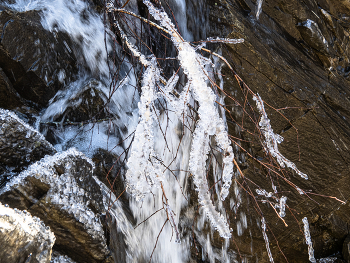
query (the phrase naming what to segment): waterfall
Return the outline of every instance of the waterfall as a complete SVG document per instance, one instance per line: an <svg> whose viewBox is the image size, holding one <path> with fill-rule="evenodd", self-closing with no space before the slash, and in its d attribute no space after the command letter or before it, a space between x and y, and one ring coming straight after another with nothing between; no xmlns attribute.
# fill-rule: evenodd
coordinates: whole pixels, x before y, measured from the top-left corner
<svg viewBox="0 0 350 263"><path fill-rule="evenodd" d="M48 108L43 110L37 123L44 123L53 122L65 112L68 107L78 107L82 99L72 101L71 98L78 97L84 92L93 86L90 92L98 91L103 95L104 101L108 106L110 115L108 120L97 122L85 123L83 127L70 125L57 127L54 132L56 140L54 146L60 152L73 146L90 157L100 148L112 151L115 155L121 155L132 139L130 135L135 129L139 119L137 104L139 100L139 94L135 90L137 78L133 73L126 74L132 66L126 58L123 64L124 68L124 77L118 84L118 89L111 95L109 83L111 83L110 70L111 64L107 60L108 55L112 50L112 42L108 34L105 40L105 28L102 16L98 14L90 7L88 3L81 0L57 0L53 1L43 0L19 0L12 4L8 4L9 8L22 12L33 10L40 10L42 26L53 34L58 31L67 33L75 43L75 47L66 45L67 50L75 53L81 62L79 76L75 82L65 83L65 89L59 91L51 100ZM180 143L180 136L183 127L174 112L167 114L163 112L159 117L159 124L161 128L156 131L154 137L157 142L155 150L166 165L162 169L168 170L164 175L167 181L163 190L167 193L168 203L173 212L173 224L179 225L181 210L187 203L187 175L191 138L190 132L185 130ZM116 216L117 224L129 226L119 228L125 235L128 245L128 262L148 262L152 253L153 262L185 262L188 258L190 245L189 236L183 237L175 237L173 225L168 223L162 229L166 213L170 213L169 208L165 208L152 216L134 230L126 220L126 216ZM153 213L164 206L161 193L153 192L154 197L149 195L141 204L130 198L129 204L137 224L141 223ZM173 7L178 18L186 15L185 1L177 1ZM186 27L186 19L181 18L180 28L188 40L192 38ZM120 214L124 211L116 204L110 208L112 215ZM65 81L66 72L62 69L59 73L59 78L61 82ZM70 121L64 116L58 122L62 123ZM118 132L110 132L116 128ZM106 192L105 186L101 189Z"/></svg>

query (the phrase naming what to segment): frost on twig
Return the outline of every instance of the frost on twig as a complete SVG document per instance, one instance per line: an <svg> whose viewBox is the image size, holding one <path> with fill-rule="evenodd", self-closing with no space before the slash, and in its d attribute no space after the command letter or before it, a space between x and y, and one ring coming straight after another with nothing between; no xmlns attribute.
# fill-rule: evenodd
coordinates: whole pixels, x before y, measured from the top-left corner
<svg viewBox="0 0 350 263"><path fill-rule="evenodd" d="M271 156L277 159L277 161L282 168L286 166L292 169L299 175L304 179L308 179L307 174L301 172L296 166L296 165L281 154L278 149L278 145L283 141L283 137L279 135L274 133L272 128L270 124L270 120L265 112L264 103L259 94L253 96L253 100L255 101L258 109L261 115L261 118L259 122L260 129L265 139L263 142L265 152L271 154Z"/></svg>
<svg viewBox="0 0 350 263"><path fill-rule="evenodd" d="M314 251L313 247L310 233L308 220L307 217L304 217L302 220L304 224L304 234L306 242L306 243L308 246L309 261L313 263L316 263L316 261L314 257Z"/></svg>

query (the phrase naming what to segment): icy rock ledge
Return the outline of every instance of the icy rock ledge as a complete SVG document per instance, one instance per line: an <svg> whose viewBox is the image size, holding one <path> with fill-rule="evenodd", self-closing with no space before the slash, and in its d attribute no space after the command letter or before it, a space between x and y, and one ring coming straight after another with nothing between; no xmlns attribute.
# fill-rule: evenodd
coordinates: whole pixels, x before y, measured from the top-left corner
<svg viewBox="0 0 350 263"><path fill-rule="evenodd" d="M108 250L100 217L104 211L103 198L100 188L93 177L93 164L91 160L86 157L80 152L74 149L70 149L64 152L58 153L52 156L48 156L33 164L24 171L7 183L5 187L0 190L0 201L22 210L26 209L43 220L46 225L50 226L56 237L56 244L58 251L62 252L76 262L101 262L108 258L109 250Z"/></svg>
<svg viewBox="0 0 350 263"><path fill-rule="evenodd" d="M46 263L50 262L52 250L52 247L55 242L55 237L53 233L39 218L31 216L29 212L13 209L0 203L0 242L1 246L0 253L0 262L13 263L21 262L42 263Z"/></svg>

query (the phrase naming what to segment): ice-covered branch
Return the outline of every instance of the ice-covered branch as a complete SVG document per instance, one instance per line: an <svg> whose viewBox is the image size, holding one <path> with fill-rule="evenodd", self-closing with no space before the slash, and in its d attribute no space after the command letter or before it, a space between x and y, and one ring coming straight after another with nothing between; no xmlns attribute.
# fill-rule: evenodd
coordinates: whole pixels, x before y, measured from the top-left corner
<svg viewBox="0 0 350 263"><path fill-rule="evenodd" d="M139 59L146 69L143 74L141 100L138 105L139 109L140 120L135 132L134 140L127 164L128 170L126 174L127 190L138 200L142 200L145 195L151 191L154 186L158 186L164 181L159 159L155 155L153 134L157 117L153 103L157 98L161 98L171 105L179 119L186 110L189 99L193 96L200 106L197 111L199 119L194 132L189 162L189 169L193 176L197 191L199 200L213 227L218 230L222 237L227 238L231 237L231 231L224 216L217 212L211 200L206 177L206 163L209 153L210 137L214 137L223 154L222 186L220 196L223 201L228 195L233 173L233 151L223 119L219 115L216 103L216 96L210 86L206 67L211 64L211 60L202 56L196 52L197 49L183 39L166 13L162 10L154 7L150 1L144 0L144 4L148 7L150 14L159 22L159 26L149 21L154 26L171 35L171 39L178 52L178 59L188 80L181 93L173 96L179 77L175 73L167 82L162 79L160 70L157 66L155 56L146 57L131 43L117 22L116 25L124 42L133 55ZM242 43L242 39L213 39L207 41L214 42L222 42L231 44ZM128 11L114 8L110 3L107 10L114 15L114 11L127 13L136 16Z"/></svg>
<svg viewBox="0 0 350 263"><path fill-rule="evenodd" d="M283 196L280 198L276 197L272 192L268 192L264 189L257 189L255 190L258 195L263 196L267 198L273 198L277 203L274 204L274 208L276 209L280 209L280 211L278 214L282 219L285 215L285 209L287 198L288 197ZM264 200L262 201L269 202L271 201Z"/></svg>
<svg viewBox="0 0 350 263"><path fill-rule="evenodd" d="M178 51L178 59L184 71L187 76L191 91L195 99L199 104L198 112L199 118L194 133L189 163L189 167L194 177L194 181L198 194L199 202L203 207L213 227L217 229L222 237L228 238L232 235L224 216L217 212L210 198L207 179L205 170L207 157L209 152L209 137L214 135L218 146L224 151L223 184L221 194L221 200L224 200L228 194L232 179L233 169L233 152L223 120L219 116L218 111L215 105L216 97L214 93L207 83L208 75L204 67L209 63L207 59L198 54L194 48L180 36L175 27L165 12L154 7L150 1L144 0L144 4L148 7L150 13L162 26L171 32L173 42Z"/></svg>
<svg viewBox="0 0 350 263"><path fill-rule="evenodd" d="M255 100L258 109L261 115L260 121L259 123L260 129L265 139L263 142L265 152L270 154L277 159L277 161L282 168L286 166L292 169L299 175L304 179L308 179L307 174L301 172L296 166L296 165L281 154L278 148L278 144L279 144L283 141L283 137L279 135L274 133L272 128L270 124L270 120L265 112L264 103L258 93L256 96L253 96L253 100Z"/></svg>
<svg viewBox="0 0 350 263"><path fill-rule="evenodd" d="M160 187L160 183L162 180L162 174L161 165L154 150L154 136L153 134L154 124L157 118L154 107L152 107L153 102L157 99L156 84L160 77L160 72L157 66L155 57L152 57L151 60L147 61L148 66L143 75L142 88L142 92L139 104L138 105L140 117L140 121L136 128L134 140L131 149L131 153L127 163L128 170L126 174L127 190L138 200L142 200L146 194L150 192L153 186Z"/></svg>

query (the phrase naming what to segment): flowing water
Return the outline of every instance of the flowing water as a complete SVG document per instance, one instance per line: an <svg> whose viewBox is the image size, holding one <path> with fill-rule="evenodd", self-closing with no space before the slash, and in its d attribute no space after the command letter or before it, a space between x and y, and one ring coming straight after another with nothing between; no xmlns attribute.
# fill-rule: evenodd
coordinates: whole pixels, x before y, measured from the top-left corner
<svg viewBox="0 0 350 263"><path fill-rule="evenodd" d="M86 123L82 126L76 125L62 125L53 131L55 139L55 147L59 152L74 146L91 158L100 147L120 156L130 143L139 119L138 108L139 94L135 87L137 86L137 78L131 69L133 65L125 58L123 62L122 69L119 73L122 77L117 85L118 89L111 93L111 72L115 71L114 65L106 60L114 47L108 34L105 35L105 28L102 15L98 14L88 3L81 0L19 0L8 6L20 12L32 10L37 10L41 12L41 22L44 28L53 33L60 31L68 34L80 50L75 50L67 45L67 49L75 51L81 65L78 79L71 83L65 83L65 89L58 92L50 102L50 106L41 113L37 124L50 122L57 121L58 117L61 123L68 121L62 114L70 107L78 107L83 99L71 100L71 98L79 98L83 92L89 91L93 98L97 90L108 107L109 114L108 119L97 122ZM161 188L148 196L141 202L137 202L130 197L129 205L137 224L144 222L135 229L123 214L119 201L112 206L111 213L117 221L118 231L122 231L128 248L126 261L131 262L148 262L152 254L153 262L186 262L190 255L190 234L183 235L179 229L180 223L180 217L194 218L195 211L185 209L189 202L187 179L188 161L190 157L191 140L191 133L187 130L179 137L184 127L172 111L164 112L158 117L160 129L155 129L154 136L156 154L162 158L167 183L163 185L167 200L165 206ZM210 243L212 233L204 235L199 232L204 228L205 215L200 215L195 231L202 248L203 261L207 258L212 263L216 259L222 262L233 262L235 257L228 256L226 250L227 242L221 251L214 251ZM193 34L187 27L187 9L185 0L176 0L170 6L178 22L179 29L186 40L190 41L194 40ZM245 215L237 227L238 234L246 226ZM64 83L67 72L62 69L59 73L59 79ZM105 186L101 186L108 202L108 190ZM221 171L221 167L214 167L216 178ZM173 221L165 224L166 217L170 214ZM221 66L217 62L216 72L220 72ZM221 202L219 202L218 208L224 213ZM232 198L233 207L238 205ZM215 192L219 193L218 185ZM192 121L188 126L194 126ZM114 195L111 201L116 200ZM223 102L223 98L217 98ZM221 112L223 119L225 114ZM160 211L151 216L156 211Z"/></svg>

